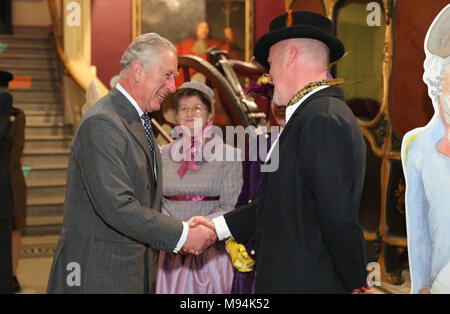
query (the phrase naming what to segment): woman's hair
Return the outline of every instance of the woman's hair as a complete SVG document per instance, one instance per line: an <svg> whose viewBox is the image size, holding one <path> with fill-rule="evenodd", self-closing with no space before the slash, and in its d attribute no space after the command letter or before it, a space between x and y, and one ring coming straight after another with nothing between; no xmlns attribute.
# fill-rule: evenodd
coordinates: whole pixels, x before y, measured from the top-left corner
<svg viewBox="0 0 450 314"><path fill-rule="evenodd" d="M209 113L211 113L211 103L209 99L205 95L205 94L195 89L185 89L180 92L175 94L174 101L175 110L178 111L179 102L181 98L186 97L194 96L198 96L202 102L207 108Z"/></svg>
<svg viewBox="0 0 450 314"><path fill-rule="evenodd" d="M160 58L160 54L163 49L171 50L176 53L177 51L174 45L167 39L161 36L156 33L147 33L137 37L128 47L124 53L120 62L121 74L127 71L131 66L133 62L137 61L141 61L147 71L154 66L161 62Z"/></svg>

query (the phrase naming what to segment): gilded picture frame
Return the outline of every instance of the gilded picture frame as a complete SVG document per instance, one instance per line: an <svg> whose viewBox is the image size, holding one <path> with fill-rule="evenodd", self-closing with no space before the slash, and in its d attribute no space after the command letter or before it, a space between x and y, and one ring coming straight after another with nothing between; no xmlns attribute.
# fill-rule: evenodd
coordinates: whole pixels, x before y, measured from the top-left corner
<svg viewBox="0 0 450 314"><path fill-rule="evenodd" d="M181 40L190 37L195 36L195 25L201 21L206 20L210 26L210 34L215 38L221 41L226 41L221 29L228 26L232 28L236 39L236 43L239 50L239 59L249 62L253 55L254 35L254 0L193 0L189 1L177 0L132 0L132 39L136 38L140 34L148 32L156 32L172 41L175 45Z"/></svg>

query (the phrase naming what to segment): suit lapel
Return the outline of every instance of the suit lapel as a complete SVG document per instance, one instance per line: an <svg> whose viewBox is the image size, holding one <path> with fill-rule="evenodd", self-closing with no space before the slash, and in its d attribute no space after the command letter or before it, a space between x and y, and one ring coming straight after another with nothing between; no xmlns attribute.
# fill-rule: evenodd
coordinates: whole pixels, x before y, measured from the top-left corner
<svg viewBox="0 0 450 314"><path fill-rule="evenodd" d="M117 111L119 116L123 123L133 136L145 152L151 168L150 172L154 183L155 179L153 160L143 125L142 124L141 119L133 106L123 94L114 87L110 92ZM154 140L153 133L152 135Z"/></svg>

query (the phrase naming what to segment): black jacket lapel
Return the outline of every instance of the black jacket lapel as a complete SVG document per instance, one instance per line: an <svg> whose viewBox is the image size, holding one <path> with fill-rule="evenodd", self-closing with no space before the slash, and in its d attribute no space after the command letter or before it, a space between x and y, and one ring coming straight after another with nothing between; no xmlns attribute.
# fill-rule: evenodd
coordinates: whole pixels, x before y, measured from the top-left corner
<svg viewBox="0 0 450 314"><path fill-rule="evenodd" d="M311 101L319 97L335 97L340 99L343 100L344 98L342 90L339 88L334 86L330 86L311 95L300 105L292 115L289 120L280 136L281 137L290 127L295 117L298 115L306 108L310 105Z"/></svg>

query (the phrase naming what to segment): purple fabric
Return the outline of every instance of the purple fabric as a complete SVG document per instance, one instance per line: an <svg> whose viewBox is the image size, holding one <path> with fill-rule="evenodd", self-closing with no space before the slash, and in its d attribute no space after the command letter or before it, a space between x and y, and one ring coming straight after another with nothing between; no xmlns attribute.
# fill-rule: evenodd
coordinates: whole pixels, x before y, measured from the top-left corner
<svg viewBox="0 0 450 314"><path fill-rule="evenodd" d="M255 294L255 276L256 272L255 269L250 272L240 272L234 268L234 275L231 292L233 294ZM256 239L254 238L245 243L246 250L249 255L252 259L255 259L255 249Z"/></svg>
<svg viewBox="0 0 450 314"><path fill-rule="evenodd" d="M250 156L250 151L254 152L255 154L260 151L259 145L266 143L267 147L266 153L270 150L271 144L271 137L269 132L265 134L261 134L248 144L250 145L246 150L245 155L245 159L243 169L243 184L242 189L235 206L237 208L248 204L249 200L253 200L257 198L259 193L262 180L261 165L264 163L266 156Z"/></svg>
<svg viewBox="0 0 450 314"><path fill-rule="evenodd" d="M238 208L249 203L249 200L253 200L257 198L259 193L262 180L261 166L265 160L265 156L249 158L249 151L259 152L259 146L267 142L267 153L270 149L271 145L271 138L270 133L260 135L253 141L249 143L249 147L246 151L245 157L246 156L243 169L243 186L235 207ZM255 269L250 272L240 272L234 268L234 275L231 293L234 294L255 294ZM255 259L255 252L256 240L253 238L244 244L249 255L253 259Z"/></svg>
<svg viewBox="0 0 450 314"><path fill-rule="evenodd" d="M233 268L229 254L226 250L224 241L220 241L206 250L198 256L188 254L184 255L160 251L159 257L156 290L157 294L230 294L233 277ZM212 219L225 213L224 211L220 211L205 217ZM163 209L162 213L168 215Z"/></svg>

